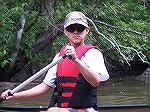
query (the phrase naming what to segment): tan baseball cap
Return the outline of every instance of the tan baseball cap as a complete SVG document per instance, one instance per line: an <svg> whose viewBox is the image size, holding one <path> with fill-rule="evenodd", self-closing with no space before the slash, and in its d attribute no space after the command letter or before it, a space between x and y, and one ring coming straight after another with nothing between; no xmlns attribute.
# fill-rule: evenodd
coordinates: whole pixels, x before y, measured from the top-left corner
<svg viewBox="0 0 150 112"><path fill-rule="evenodd" d="M89 28L86 16L81 12L76 11L72 11L74 12L71 12L66 16L64 24L64 29L68 26L74 24L79 24L83 25L88 28Z"/></svg>

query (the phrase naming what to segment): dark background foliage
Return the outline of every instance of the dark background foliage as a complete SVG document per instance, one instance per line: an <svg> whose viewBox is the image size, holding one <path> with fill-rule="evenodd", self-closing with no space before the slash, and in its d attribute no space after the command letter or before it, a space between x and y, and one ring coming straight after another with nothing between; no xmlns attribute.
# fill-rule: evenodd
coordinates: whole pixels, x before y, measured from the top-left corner
<svg viewBox="0 0 150 112"><path fill-rule="evenodd" d="M81 11L88 17L92 20L98 30L96 30L93 24L89 21L91 31L87 38L86 43L91 43L100 47L104 55L106 64L109 71L113 70L124 69L139 68L144 69L149 65L150 57L150 0L85 0L24 0L1 0L0 3L0 66L1 72L0 78L4 80L8 80L17 73L22 70L24 66L29 64L33 62L39 64L43 64L50 63L55 55L55 54L59 52L60 48L67 43L67 40L63 33L63 21L67 13L71 11Z"/></svg>

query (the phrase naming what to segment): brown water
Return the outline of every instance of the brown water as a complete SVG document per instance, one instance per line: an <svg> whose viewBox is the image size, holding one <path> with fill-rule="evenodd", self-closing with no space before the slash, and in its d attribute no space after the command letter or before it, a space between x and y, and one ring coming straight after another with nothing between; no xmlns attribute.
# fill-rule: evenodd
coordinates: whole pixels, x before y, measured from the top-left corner
<svg viewBox="0 0 150 112"><path fill-rule="evenodd" d="M123 76L125 77L119 76L114 76L116 77L111 77L108 81L104 82L101 83L98 88L98 102L101 106L106 105L128 105L141 104L150 105L150 83L146 83L145 81L141 81L137 80L131 76ZM0 107L7 106L43 106L47 106L47 105L50 100L49 95L50 97L50 93L48 94L46 94L37 98L30 99L26 100L14 101L5 101L1 103L0 102ZM4 89L8 89L8 87L12 88L18 84L4 83L0 82L0 92L4 90ZM35 86L36 84L32 83L34 84L31 84L26 88L25 89Z"/></svg>

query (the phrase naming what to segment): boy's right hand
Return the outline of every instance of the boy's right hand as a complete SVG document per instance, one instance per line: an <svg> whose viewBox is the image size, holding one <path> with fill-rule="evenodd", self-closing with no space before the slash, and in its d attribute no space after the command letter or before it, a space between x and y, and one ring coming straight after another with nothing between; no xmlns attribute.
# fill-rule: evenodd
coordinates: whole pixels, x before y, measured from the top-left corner
<svg viewBox="0 0 150 112"><path fill-rule="evenodd" d="M0 99L2 100L6 100L4 99L9 100L14 99L14 97L11 93L11 90L9 89L5 91L0 95Z"/></svg>

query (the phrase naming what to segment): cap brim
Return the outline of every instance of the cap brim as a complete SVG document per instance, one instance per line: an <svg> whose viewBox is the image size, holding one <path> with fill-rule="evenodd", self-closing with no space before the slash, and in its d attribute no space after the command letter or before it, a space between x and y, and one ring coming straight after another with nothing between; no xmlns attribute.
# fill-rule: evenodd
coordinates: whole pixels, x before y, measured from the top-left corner
<svg viewBox="0 0 150 112"><path fill-rule="evenodd" d="M64 25L64 29L65 28L73 24L80 24L88 28L90 27L85 23L80 21L73 21L71 22L70 22Z"/></svg>

